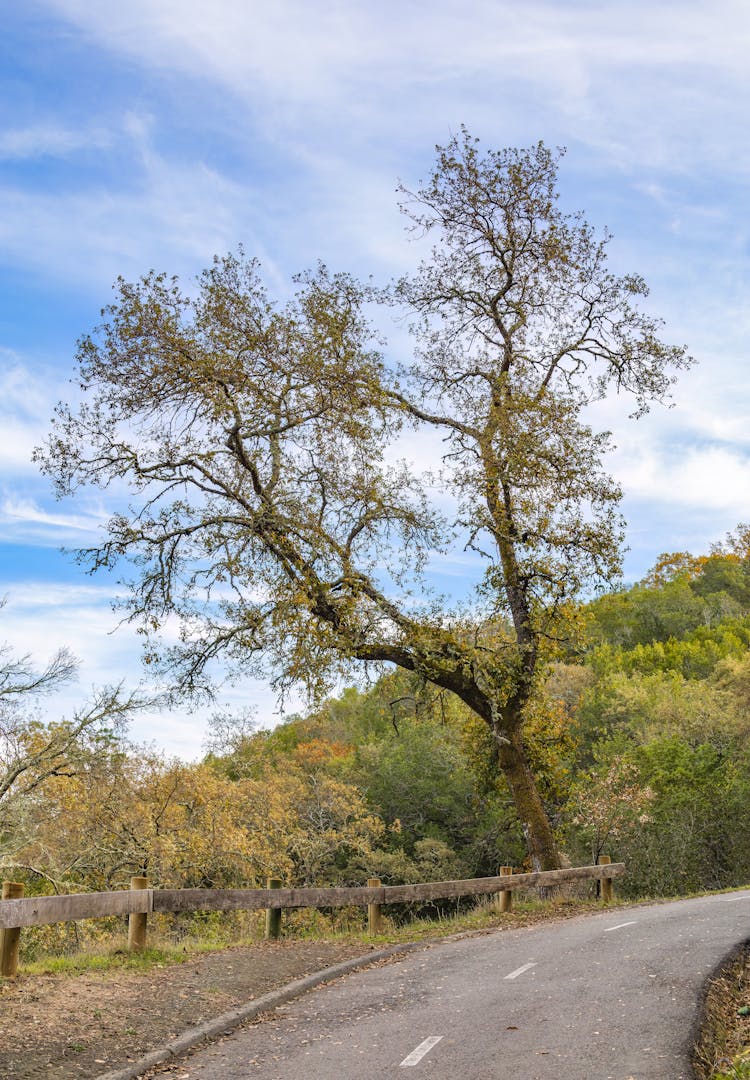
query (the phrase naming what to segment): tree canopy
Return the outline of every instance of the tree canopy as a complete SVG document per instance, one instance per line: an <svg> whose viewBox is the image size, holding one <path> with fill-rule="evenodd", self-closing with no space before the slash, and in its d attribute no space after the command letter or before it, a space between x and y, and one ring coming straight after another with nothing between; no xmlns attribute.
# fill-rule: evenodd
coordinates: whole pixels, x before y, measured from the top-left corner
<svg viewBox="0 0 750 1080"><path fill-rule="evenodd" d="M300 681L319 694L354 663L393 664L455 694L487 724L536 866L557 866L556 844L524 747L523 723L544 663L575 631L571 605L583 591L618 574L622 525L617 508L620 492L602 465L609 436L588 426L585 407L613 390L631 394L636 416L667 396L676 372L690 363L684 349L660 341L660 324L639 307L647 286L638 275L617 276L607 268L608 234L598 238L580 214L566 214L557 206L557 155L544 146L483 152L465 130L438 151L433 173L414 192L404 191L404 210L415 229L435 237L431 257L392 288L380 291L322 267L299 278L296 294L284 303L269 298L258 264L241 253L215 259L193 289L153 271L134 284L120 280L99 328L80 342L77 366L84 404L59 408L51 437L38 457L62 496L84 485L128 484L133 506L111 517L105 542L81 556L92 570L131 560L131 615L149 636L148 658L188 694L208 689L211 661L220 656L239 671L269 675L280 688ZM430 592L424 572L429 560L454 544L478 552L486 567L476 595L454 609ZM366 318L370 303L396 304L410 319L416 349L410 362L386 361ZM445 441L442 463L427 477L396 461L403 427L438 432ZM159 631L176 616L182 629L178 646L159 646ZM434 496L436 488L455 500L456 514L446 520Z"/></svg>

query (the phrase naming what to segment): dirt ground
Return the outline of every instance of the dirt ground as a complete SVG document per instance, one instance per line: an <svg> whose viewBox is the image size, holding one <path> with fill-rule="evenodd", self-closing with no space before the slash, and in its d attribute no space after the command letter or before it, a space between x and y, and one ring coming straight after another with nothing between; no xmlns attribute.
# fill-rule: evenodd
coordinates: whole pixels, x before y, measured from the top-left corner
<svg viewBox="0 0 750 1080"><path fill-rule="evenodd" d="M194 1025L313 972L366 952L364 945L306 941L284 941L230 949L142 973L87 973L79 975L23 975L0 986L0 1077L4 1080L31 1080L35 1078L93 1078L136 1059Z"/></svg>

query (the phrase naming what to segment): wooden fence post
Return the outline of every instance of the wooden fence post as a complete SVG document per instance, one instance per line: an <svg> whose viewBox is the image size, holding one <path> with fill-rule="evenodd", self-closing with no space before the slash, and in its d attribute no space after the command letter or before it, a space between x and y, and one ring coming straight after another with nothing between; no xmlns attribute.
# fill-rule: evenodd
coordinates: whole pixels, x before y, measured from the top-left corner
<svg viewBox="0 0 750 1080"><path fill-rule="evenodd" d="M278 939L281 931L281 908L268 908L266 911L266 926L265 935L266 939ZM267 878L267 889L281 889L283 884L282 879L271 877Z"/></svg>
<svg viewBox="0 0 750 1080"><path fill-rule="evenodd" d="M141 951L146 948L147 930L147 913L130 912L128 922L128 951ZM130 881L130 890L144 890L148 888L148 878L141 876L133 876Z"/></svg>
<svg viewBox="0 0 750 1080"><path fill-rule="evenodd" d="M612 902L614 898L613 885L613 881L611 877L605 877L601 879L601 899L604 903L608 903ZM612 861L610 855L599 855L599 864L609 865Z"/></svg>
<svg viewBox="0 0 750 1080"><path fill-rule="evenodd" d="M512 909L512 890L501 890L498 894L498 909L500 913L509 913ZM499 875L504 876L512 875L513 871L513 866L501 866Z"/></svg>
<svg viewBox="0 0 750 1080"><path fill-rule="evenodd" d="M367 908L368 914L368 933L371 935L376 935L382 932L381 904L377 903L370 903ZM367 878L367 887L373 888L377 888L381 887L381 880L378 878Z"/></svg>
<svg viewBox="0 0 750 1080"><path fill-rule="evenodd" d="M17 973L20 935L20 927L0 930L0 977L15 977ZM21 899L24 894L24 883L2 881L2 899Z"/></svg>

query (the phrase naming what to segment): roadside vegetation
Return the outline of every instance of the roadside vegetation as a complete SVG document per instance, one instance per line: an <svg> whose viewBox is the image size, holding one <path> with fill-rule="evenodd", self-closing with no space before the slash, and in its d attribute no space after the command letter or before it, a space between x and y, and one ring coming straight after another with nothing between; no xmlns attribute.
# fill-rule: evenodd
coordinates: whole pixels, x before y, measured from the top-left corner
<svg viewBox="0 0 750 1080"><path fill-rule="evenodd" d="M569 918L602 909L600 903L592 896L566 896L545 900L528 895L515 899L512 912L501 913L494 900L485 898L471 905L453 905L452 909L397 919L384 916L382 930L376 935L369 934L361 908L337 909L330 913L312 912L285 912L282 938L288 945L294 941L359 946L363 955L372 950L405 943L501 929L508 930ZM127 951L124 922L104 939L92 939L74 951L56 954L43 952L22 966L24 975L61 974L77 975L87 972L125 971L140 972L188 962L208 953L260 944L264 939L264 920L261 913L243 913L235 917L216 913L201 925L191 918L184 919L179 927L174 921L149 917L149 948L135 952Z"/></svg>
<svg viewBox="0 0 750 1080"><path fill-rule="evenodd" d="M708 986L703 1009L703 1023L694 1051L694 1069L697 1080L720 1080L725 1077L734 1080L747 1080L750 1076L750 948L746 945L731 958Z"/></svg>
<svg viewBox="0 0 750 1080"><path fill-rule="evenodd" d="M487 728L455 697L398 670L384 675L368 687L351 688L272 729L250 716L216 715L203 761L187 764L128 743L117 709L110 726L101 715L89 726L41 717L29 670L24 669L28 689L3 702L0 816L1 876L24 881L27 895L126 888L132 875L145 874L154 887L254 887L277 875L289 886L362 884L372 875L389 884L491 875L502 865L528 866L523 834L506 781L492 766ZM560 847L571 864L591 863L605 852L629 867L617 887L621 898L667 897L750 882L750 835L741 826L750 797L750 557L750 530L742 527L706 556L665 555L643 582L584 604L579 614L588 626L588 645L553 662L529 706L526 743ZM115 918L24 931L22 963L106 945L122 925ZM164 941L185 949L184 939L227 935L212 918L198 915L164 924ZM455 914L455 904L389 912L394 929L419 917L444 919ZM300 933L323 926L309 913L290 917ZM50 748L61 747L53 768Z"/></svg>

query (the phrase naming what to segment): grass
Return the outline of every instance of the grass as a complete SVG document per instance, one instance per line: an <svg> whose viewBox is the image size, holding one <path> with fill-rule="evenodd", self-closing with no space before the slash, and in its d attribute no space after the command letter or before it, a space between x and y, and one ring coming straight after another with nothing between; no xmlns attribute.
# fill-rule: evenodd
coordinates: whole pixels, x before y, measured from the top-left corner
<svg viewBox="0 0 750 1080"><path fill-rule="evenodd" d="M720 1080L720 1078L729 1078L729 1080L750 1080L750 1061L745 1053L724 1064L721 1065L721 1071L713 1073L711 1080Z"/></svg>
<svg viewBox="0 0 750 1080"><path fill-rule="evenodd" d="M362 943L363 949L484 931L515 928L601 910L601 904L594 900L564 897L546 900L514 898L513 912L501 915L491 901L482 901L470 910L413 919L397 923L386 917L383 932L375 936L369 935L364 924L362 909L340 909L331 916L312 909L285 914L282 940L310 940L348 944ZM128 952L124 934L85 944L78 949L56 953L39 950L21 963L21 973L32 976L45 974L76 975L86 972L132 971L141 972L183 962L204 954L232 947L258 945L263 939L263 917L257 915L238 926L236 920L201 919L177 929L178 936L175 941L175 927L160 926L155 919L149 926L149 947L141 952Z"/></svg>
<svg viewBox="0 0 750 1080"><path fill-rule="evenodd" d="M746 945L736 953L708 987L703 1008L703 1021L700 1034L694 1052L694 1071L699 1080L718 1080L723 1077L732 1080L750 1080L750 1017L746 1014L750 1002L750 949Z"/></svg>
<svg viewBox="0 0 750 1080"><path fill-rule="evenodd" d="M750 1058L747 1051L731 1059L727 1058L719 1058L715 1063L717 1070L711 1072L709 1080L750 1080Z"/></svg>
<svg viewBox="0 0 750 1080"><path fill-rule="evenodd" d="M371 936L361 926L353 925L322 933L323 927L311 927L294 936L315 938L319 940L338 940L368 944L388 945L497 929L509 929L601 910L601 905L594 900L559 898L551 900L516 900L511 913L501 915L492 902L481 902L469 911L447 914L438 914L433 917L417 917L407 922L396 924L386 918L383 933Z"/></svg>
<svg viewBox="0 0 750 1080"><path fill-rule="evenodd" d="M175 946L149 948L139 953L129 953L117 945L90 947L70 955L45 956L39 957L22 965L21 970L24 974L32 975L53 974L65 974L76 975L85 972L99 971L103 972L127 970L136 971L146 971L156 967L181 962L189 958L185 951Z"/></svg>

